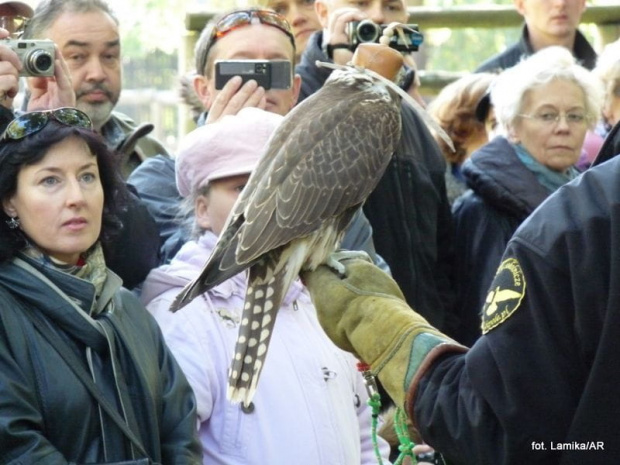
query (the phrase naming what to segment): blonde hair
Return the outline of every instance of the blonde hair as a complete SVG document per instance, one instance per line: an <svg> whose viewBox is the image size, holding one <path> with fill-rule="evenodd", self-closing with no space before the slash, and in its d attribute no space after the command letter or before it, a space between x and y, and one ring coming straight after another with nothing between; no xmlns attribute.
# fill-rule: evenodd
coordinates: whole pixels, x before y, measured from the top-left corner
<svg viewBox="0 0 620 465"><path fill-rule="evenodd" d="M620 78L620 39L616 40L616 41L606 45L597 60L595 68L593 69L593 73L602 81L608 91L608 86Z"/></svg>
<svg viewBox="0 0 620 465"><path fill-rule="evenodd" d="M613 100L615 91L620 85L620 38L616 41L606 45L597 60L596 66L593 70L593 74L600 80L603 86L605 94L605 103L609 103ZM607 120L608 115L604 113L609 109L607 107L602 116L604 120ZM605 121L609 124L613 123Z"/></svg>

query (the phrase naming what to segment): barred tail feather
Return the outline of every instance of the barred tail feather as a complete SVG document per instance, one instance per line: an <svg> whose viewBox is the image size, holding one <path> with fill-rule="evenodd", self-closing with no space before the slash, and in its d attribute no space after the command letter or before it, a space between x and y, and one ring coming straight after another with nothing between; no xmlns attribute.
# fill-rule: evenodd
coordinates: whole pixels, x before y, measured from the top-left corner
<svg viewBox="0 0 620 465"><path fill-rule="evenodd" d="M277 312L288 288L281 276L275 275L263 266L254 265L251 269L239 333L229 375L227 395L228 399L235 403L243 402L247 407L252 400L256 390L261 371L264 365L275 322Z"/></svg>

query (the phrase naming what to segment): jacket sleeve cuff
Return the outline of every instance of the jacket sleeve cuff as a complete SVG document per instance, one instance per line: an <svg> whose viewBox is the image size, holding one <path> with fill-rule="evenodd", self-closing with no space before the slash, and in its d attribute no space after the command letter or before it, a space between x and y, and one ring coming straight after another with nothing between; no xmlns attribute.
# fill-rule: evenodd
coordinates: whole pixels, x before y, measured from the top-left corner
<svg viewBox="0 0 620 465"><path fill-rule="evenodd" d="M430 347L427 351L422 353L421 356L414 357L413 354L416 349L416 340L412 346L412 352L406 378L406 384L408 384L407 393L405 401L405 410L416 428L415 421L413 413L418 386L421 380L434 365L437 359L447 354L462 354L468 352L468 348L448 339L446 339ZM429 335L436 339L436 335ZM423 333L418 336L423 336Z"/></svg>

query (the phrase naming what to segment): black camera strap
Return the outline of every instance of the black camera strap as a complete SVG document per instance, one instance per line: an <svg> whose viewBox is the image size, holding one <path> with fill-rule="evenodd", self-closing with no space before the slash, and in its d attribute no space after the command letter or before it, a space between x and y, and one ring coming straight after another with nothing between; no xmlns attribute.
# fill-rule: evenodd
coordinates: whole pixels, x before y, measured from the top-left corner
<svg viewBox="0 0 620 465"><path fill-rule="evenodd" d="M351 50L351 45L346 43L330 44L328 43L325 48L325 52L329 59L333 61L333 54L334 50L339 49L344 49Z"/></svg>

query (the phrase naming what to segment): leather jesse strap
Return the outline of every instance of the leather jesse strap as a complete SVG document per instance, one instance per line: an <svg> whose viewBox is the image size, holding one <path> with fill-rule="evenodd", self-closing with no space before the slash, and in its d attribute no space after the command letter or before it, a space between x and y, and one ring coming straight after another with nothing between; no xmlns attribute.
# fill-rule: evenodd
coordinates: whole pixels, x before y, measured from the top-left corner
<svg viewBox="0 0 620 465"><path fill-rule="evenodd" d="M140 454L152 461L141 442L131 430L126 422L104 396L84 368L77 356L55 332L51 331L41 315L24 306L22 306L40 333L54 348L67 364L97 402L130 441Z"/></svg>

